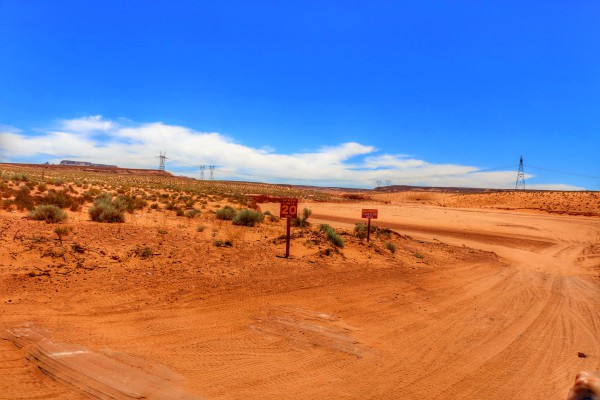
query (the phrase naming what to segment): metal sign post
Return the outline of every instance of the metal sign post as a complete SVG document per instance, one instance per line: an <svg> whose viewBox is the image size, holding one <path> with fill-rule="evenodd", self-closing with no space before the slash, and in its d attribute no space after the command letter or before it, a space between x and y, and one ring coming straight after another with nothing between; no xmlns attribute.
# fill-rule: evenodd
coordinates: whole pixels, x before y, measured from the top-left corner
<svg viewBox="0 0 600 400"><path fill-rule="evenodd" d="M362 218L367 218L368 220L367 233L367 242L369 242L370 238L370 233L371 219L377 219L378 217L378 210L376 209L362 209Z"/></svg>
<svg viewBox="0 0 600 400"><path fill-rule="evenodd" d="M288 258L289 256L290 240L291 218L296 218L298 210L298 199L294 198L282 198L280 205L280 218L287 218L287 224L286 247L286 253L285 257Z"/></svg>

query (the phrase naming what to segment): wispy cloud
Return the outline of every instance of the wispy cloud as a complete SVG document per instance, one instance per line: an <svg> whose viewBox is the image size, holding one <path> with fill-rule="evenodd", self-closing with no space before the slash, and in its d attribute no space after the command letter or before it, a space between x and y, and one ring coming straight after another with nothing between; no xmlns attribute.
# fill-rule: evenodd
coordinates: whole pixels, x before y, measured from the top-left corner
<svg viewBox="0 0 600 400"><path fill-rule="evenodd" d="M436 164L405 155L382 154L373 146L350 142L331 147L323 147L311 152L283 154L270 147L256 148L246 146L217 132L201 132L182 126L167 125L161 122L147 123L120 122L107 120L98 115L75 119L58 121L58 128L36 135L28 135L14 128L4 130L0 124L0 157L5 161L48 161L56 163L63 159L74 159L137 168L156 168L158 164L157 155L162 151L167 153L167 169L182 175L198 177L199 165L216 165L216 177L220 179L238 179L242 178L272 182L283 182L322 185L341 185L359 187L373 187L378 180L388 180L395 184L435 186L449 186L509 188L514 185L516 171L480 171L477 167L453 164ZM545 189L575 190L581 188L560 184L537 185Z"/></svg>

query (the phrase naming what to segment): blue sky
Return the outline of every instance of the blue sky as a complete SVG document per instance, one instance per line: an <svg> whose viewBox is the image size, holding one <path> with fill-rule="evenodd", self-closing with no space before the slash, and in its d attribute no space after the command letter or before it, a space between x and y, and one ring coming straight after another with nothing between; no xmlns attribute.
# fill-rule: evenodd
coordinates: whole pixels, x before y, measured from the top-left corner
<svg viewBox="0 0 600 400"><path fill-rule="evenodd" d="M73 158L133 167L157 168L159 151L167 152L167 170L199 178L198 165L216 165L216 178L369 187L384 179L396 184L455 186L514 187L520 154L524 156L528 187L600 190L600 24L600 3L596 1L491 2L475 1L306 1L302 2L256 1L48 1L0 0L0 162L56 161Z"/></svg>

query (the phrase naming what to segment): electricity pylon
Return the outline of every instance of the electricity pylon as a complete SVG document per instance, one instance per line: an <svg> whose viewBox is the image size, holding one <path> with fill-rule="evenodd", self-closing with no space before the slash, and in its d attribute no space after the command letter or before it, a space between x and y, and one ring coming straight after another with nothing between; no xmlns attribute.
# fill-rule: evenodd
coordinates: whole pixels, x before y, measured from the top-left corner
<svg viewBox="0 0 600 400"><path fill-rule="evenodd" d="M522 189L520 190L525 190L525 182L524 171L523 162L523 158L521 155L518 173L515 188L515 190Z"/></svg>
<svg viewBox="0 0 600 400"><path fill-rule="evenodd" d="M166 153L162 154L164 153L160 152L160 157L159 155L160 161L159 170L161 171L165 171L165 167Z"/></svg>

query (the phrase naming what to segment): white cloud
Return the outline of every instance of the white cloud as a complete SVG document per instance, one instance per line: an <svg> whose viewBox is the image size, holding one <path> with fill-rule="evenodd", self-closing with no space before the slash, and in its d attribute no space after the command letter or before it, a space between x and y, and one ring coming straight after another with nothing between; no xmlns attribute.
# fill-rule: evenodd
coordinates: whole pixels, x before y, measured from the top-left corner
<svg viewBox="0 0 600 400"><path fill-rule="evenodd" d="M62 129L70 132L87 133L98 131L108 131L116 127L116 124L113 122L104 120L102 116L98 115L94 116L89 116L75 119L67 120L61 120L60 123Z"/></svg>
<svg viewBox="0 0 600 400"><path fill-rule="evenodd" d="M434 186L451 186L505 188L513 187L516 176L514 171L480 172L476 167L452 164L436 164L403 155L378 154L375 147L353 142L345 143L331 147L323 147L315 151L283 154L270 147L254 148L238 143L232 139L215 132L201 132L180 126L167 125L161 122L141 124L128 122L124 125L96 115L76 119L60 121L60 129L33 136L24 134L15 129L0 129L0 154L4 160L13 161L36 158L40 161L58 162L62 159L72 159L137 168L157 168L159 151L167 152L167 169L180 174L199 177L199 165L216 165L216 178L221 179L247 179L271 182L283 181L293 183L369 187L374 186L377 180L389 180L394 184ZM578 188L563 184L551 185L537 185L545 189L573 190Z"/></svg>

